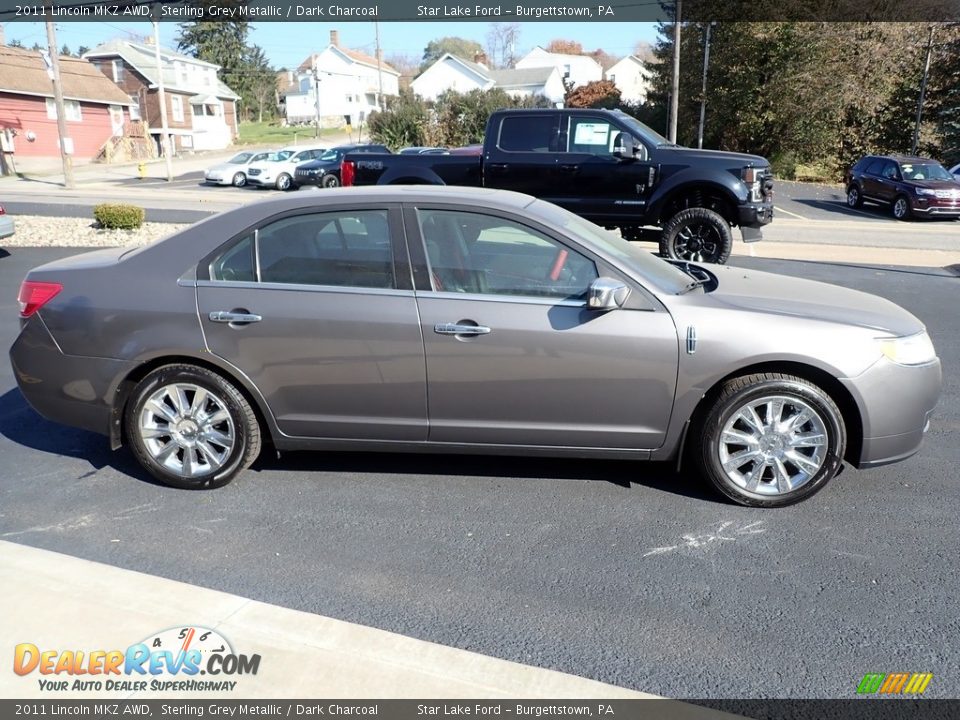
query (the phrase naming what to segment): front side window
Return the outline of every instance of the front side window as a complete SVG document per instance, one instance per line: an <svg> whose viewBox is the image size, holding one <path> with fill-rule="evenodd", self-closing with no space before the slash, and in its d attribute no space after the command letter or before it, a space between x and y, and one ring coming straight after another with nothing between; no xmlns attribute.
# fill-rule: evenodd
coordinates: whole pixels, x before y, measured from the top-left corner
<svg viewBox="0 0 960 720"><path fill-rule="evenodd" d="M599 276L593 261L553 239L525 225L499 217L470 212L422 209L417 212L430 268L433 287L435 291L564 299L579 299L585 296L588 286Z"/></svg>
<svg viewBox="0 0 960 720"><path fill-rule="evenodd" d="M612 152L619 130L606 121L598 118L584 117L571 117L569 129L567 135L567 152L576 153L585 153L595 155L612 156Z"/></svg>
<svg viewBox="0 0 960 720"><path fill-rule="evenodd" d="M386 210L363 210L298 215L271 222L235 243L210 264L210 279L217 281L257 281L257 267L260 282L271 283L389 289L396 287L393 265L393 255Z"/></svg>
<svg viewBox="0 0 960 720"><path fill-rule="evenodd" d="M882 172L882 176L887 179L896 180L900 180L900 174L896 163L892 161L886 161Z"/></svg>

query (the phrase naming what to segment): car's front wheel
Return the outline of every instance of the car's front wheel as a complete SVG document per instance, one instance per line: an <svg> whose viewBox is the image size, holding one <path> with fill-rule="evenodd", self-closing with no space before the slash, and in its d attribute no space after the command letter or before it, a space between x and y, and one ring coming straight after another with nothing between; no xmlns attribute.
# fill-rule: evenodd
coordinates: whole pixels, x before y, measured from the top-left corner
<svg viewBox="0 0 960 720"><path fill-rule="evenodd" d="M327 174L322 178L321 184L323 188L334 188L339 186L340 182L336 175L331 174Z"/></svg>
<svg viewBox="0 0 960 720"><path fill-rule="evenodd" d="M243 172L237 172L232 179L232 185L235 187L244 187L247 181L246 176Z"/></svg>
<svg viewBox="0 0 960 720"><path fill-rule="evenodd" d="M911 210L909 201L907 197L903 195L899 195L894 201L892 207L892 214L895 219L900 220L908 220L911 216Z"/></svg>
<svg viewBox="0 0 960 720"><path fill-rule="evenodd" d="M224 486L253 462L259 453L261 442L260 428L251 406L235 386L216 373L198 366L179 364L159 367L137 384L128 403L125 419L126 434L136 459L150 474L167 485L187 489L214 488Z"/></svg>
<svg viewBox="0 0 960 720"><path fill-rule="evenodd" d="M860 208L863 204L863 198L859 187L855 184L851 184L847 191L847 205L851 208Z"/></svg>
<svg viewBox="0 0 960 720"><path fill-rule="evenodd" d="M704 208L695 207L682 210L674 216L664 225L660 242L660 254L671 259L721 264L726 262L732 250L732 234L730 226L724 218L717 212Z"/></svg>
<svg viewBox="0 0 960 720"><path fill-rule="evenodd" d="M275 185L278 190L285 191L291 189L292 183L292 179L290 175L286 173L283 173L277 177Z"/></svg>
<svg viewBox="0 0 960 720"><path fill-rule="evenodd" d="M699 451L699 465L706 479L721 493L738 504L759 507L779 507L797 503L822 489L841 467L846 443L846 432L842 416L836 404L829 395L813 383L798 377L777 373L763 373L734 378L725 384L704 418Z"/></svg>

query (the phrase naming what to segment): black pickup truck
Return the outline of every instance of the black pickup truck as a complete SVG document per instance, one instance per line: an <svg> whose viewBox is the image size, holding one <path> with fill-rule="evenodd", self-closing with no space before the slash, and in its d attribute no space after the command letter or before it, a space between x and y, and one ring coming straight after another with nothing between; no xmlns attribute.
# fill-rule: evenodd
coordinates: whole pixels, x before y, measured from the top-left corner
<svg viewBox="0 0 960 720"><path fill-rule="evenodd" d="M754 155L686 148L673 144L638 120L618 110L552 109L548 110L501 110L493 113L487 125L483 148L479 158L460 155L402 155L346 154L341 165L342 185L409 184L438 184L488 187L518 191L555 203L599 225L618 229L628 239L648 239L644 226L657 226L661 254L674 259L724 263L732 248L731 226L739 226L745 243L762 239L760 228L773 218L773 182L768 160Z"/></svg>

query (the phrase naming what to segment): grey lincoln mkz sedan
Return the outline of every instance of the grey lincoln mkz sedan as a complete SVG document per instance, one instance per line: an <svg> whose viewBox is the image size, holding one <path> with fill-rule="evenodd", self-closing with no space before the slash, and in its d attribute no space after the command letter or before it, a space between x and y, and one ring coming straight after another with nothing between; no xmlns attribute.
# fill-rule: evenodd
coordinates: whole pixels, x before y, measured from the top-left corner
<svg viewBox="0 0 960 720"><path fill-rule="evenodd" d="M715 489L744 506L783 506L813 495L835 475L845 459L859 468L902 460L918 450L942 383L939 360L921 321L885 299L839 287L735 268L666 262L558 207L518 194L477 189L396 186L341 190L258 203L220 214L147 247L93 252L41 266L28 273L20 292L22 330L10 353L20 389L33 407L51 420L107 434L114 449L126 443L146 470L165 483L184 488L221 487L254 461L264 442L282 449L479 452L666 460L690 457Z"/></svg>

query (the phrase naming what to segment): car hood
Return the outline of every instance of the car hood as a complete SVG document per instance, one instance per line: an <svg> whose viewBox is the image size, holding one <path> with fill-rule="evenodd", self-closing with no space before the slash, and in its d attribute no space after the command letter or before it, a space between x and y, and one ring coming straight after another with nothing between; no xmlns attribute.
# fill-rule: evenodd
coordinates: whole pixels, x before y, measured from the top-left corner
<svg viewBox="0 0 960 720"><path fill-rule="evenodd" d="M960 183L953 180L932 180L909 180L907 181L909 185L917 187L938 190L955 190L960 191Z"/></svg>
<svg viewBox="0 0 960 720"><path fill-rule="evenodd" d="M751 165L755 167L766 167L770 164L767 159L761 156L742 153L712 150L707 150L679 146L661 148L661 150L681 156L695 154L696 158L719 161L728 161L734 166L744 166ZM692 162L694 158L691 158L685 162Z"/></svg>
<svg viewBox="0 0 960 720"><path fill-rule="evenodd" d="M770 273L727 266L722 267L710 266L717 278L717 288L709 293L713 300L733 308L776 315L800 317L873 329L897 336L905 336L919 333L925 329L923 323L913 315L893 302L874 295L826 283Z"/></svg>
<svg viewBox="0 0 960 720"><path fill-rule="evenodd" d="M328 161L312 160L297 166L297 169L311 170L339 168L340 164L340 160L332 161Z"/></svg>

